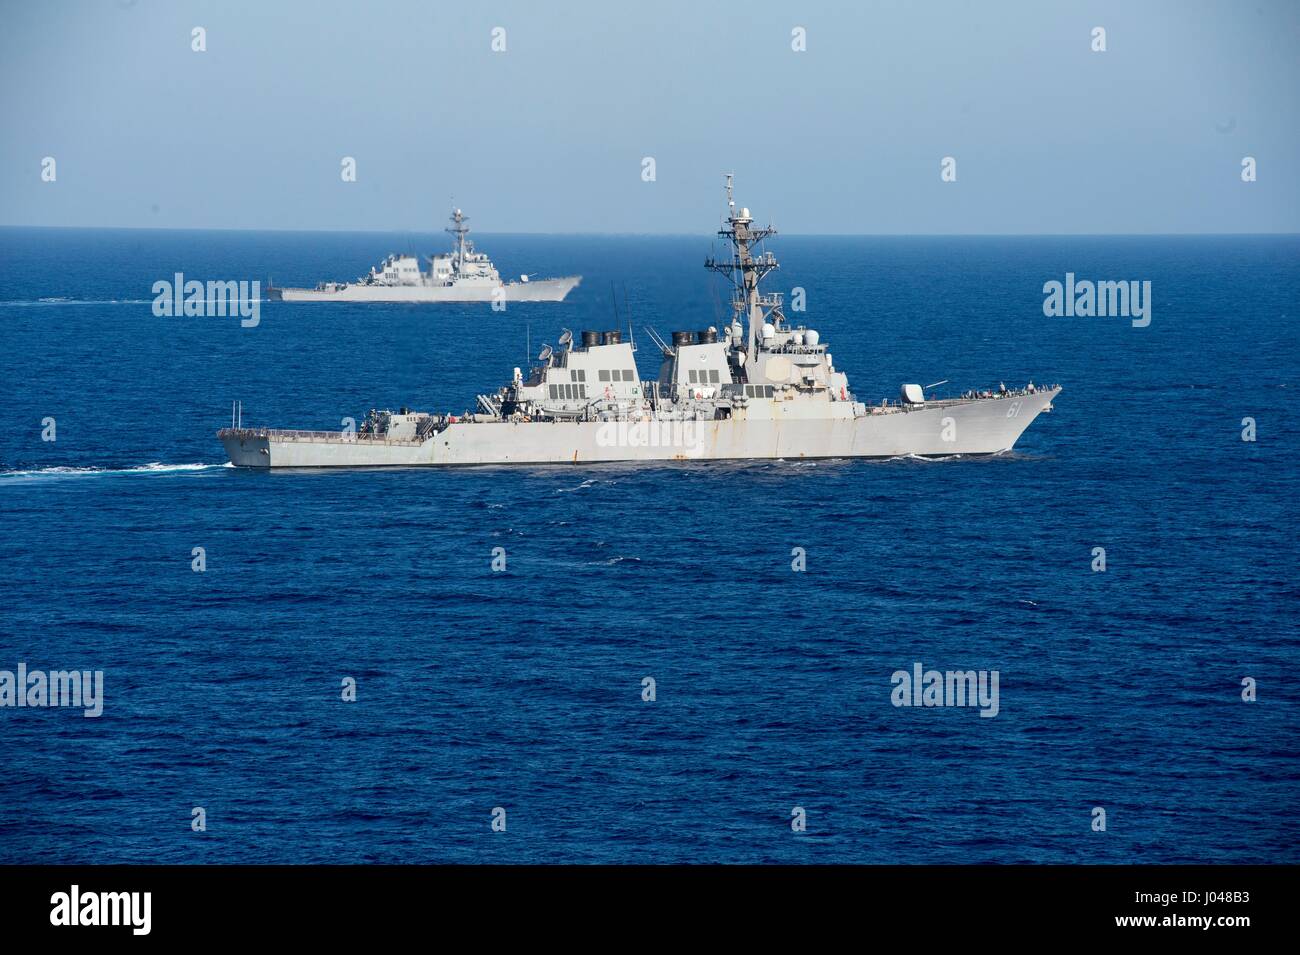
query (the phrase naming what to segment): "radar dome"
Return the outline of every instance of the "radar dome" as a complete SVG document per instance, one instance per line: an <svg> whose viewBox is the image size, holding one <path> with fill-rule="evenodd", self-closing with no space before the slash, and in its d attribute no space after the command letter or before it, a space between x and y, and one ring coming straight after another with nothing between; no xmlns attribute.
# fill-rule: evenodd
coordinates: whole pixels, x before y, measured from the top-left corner
<svg viewBox="0 0 1300 955"><path fill-rule="evenodd" d="M804 343L810 346L815 346L819 344L819 333L815 330L809 329L804 332Z"/></svg>

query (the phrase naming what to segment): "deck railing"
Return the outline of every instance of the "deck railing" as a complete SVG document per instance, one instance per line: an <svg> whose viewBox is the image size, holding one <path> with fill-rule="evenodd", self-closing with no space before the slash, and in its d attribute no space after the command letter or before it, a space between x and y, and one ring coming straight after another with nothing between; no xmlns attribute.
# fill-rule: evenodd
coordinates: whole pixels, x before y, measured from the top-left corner
<svg viewBox="0 0 1300 955"><path fill-rule="evenodd" d="M408 439L391 439L384 435L365 434L359 432L291 430L260 428L222 429L218 436L229 436L247 439L259 439L264 438L277 441L331 443L370 443L417 446L423 444L424 440Z"/></svg>

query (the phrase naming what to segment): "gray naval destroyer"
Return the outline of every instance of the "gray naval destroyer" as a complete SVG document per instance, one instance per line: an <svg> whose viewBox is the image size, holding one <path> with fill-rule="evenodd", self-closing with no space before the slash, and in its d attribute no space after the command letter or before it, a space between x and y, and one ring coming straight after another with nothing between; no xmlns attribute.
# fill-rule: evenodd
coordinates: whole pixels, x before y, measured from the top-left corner
<svg viewBox="0 0 1300 955"><path fill-rule="evenodd" d="M267 292L270 299L294 302L411 302L415 303L454 302L560 302L581 281L580 276L534 280L523 274L518 281L504 282L486 254L476 251L468 235L467 216L457 207L451 214L451 227L445 230L455 238L451 253L429 257L430 270L422 271L416 256L391 255L354 283L325 282L312 289L270 287Z"/></svg>
<svg viewBox="0 0 1300 955"><path fill-rule="evenodd" d="M760 292L760 281L778 266L774 255L758 247L776 231L771 227L756 227L748 209L736 210L727 176L728 217L719 234L730 242L731 258L707 261L705 266L730 278L734 286L732 321L721 330L673 331L670 342L648 330L662 356L656 380L640 378L632 344L617 331L583 331L578 342L565 330L556 349L546 346L526 374L517 367L509 384L477 397L477 410L461 415L372 410L362 427L341 432L234 427L217 432L234 466L254 468L306 468L561 464L754 459L940 457L995 454L1009 450L1037 415L1051 408L1060 386L969 391L957 398L930 399L920 385L904 384L898 400L859 401L816 329L791 325L783 315L781 294Z"/></svg>

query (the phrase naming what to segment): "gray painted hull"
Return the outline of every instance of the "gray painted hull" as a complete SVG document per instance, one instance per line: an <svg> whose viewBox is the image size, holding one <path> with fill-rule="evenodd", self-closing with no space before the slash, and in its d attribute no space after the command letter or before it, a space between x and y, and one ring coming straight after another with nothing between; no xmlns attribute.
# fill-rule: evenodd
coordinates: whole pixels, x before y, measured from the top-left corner
<svg viewBox="0 0 1300 955"><path fill-rule="evenodd" d="M794 417L778 401L735 411L731 419L684 422L523 422L501 421L453 423L425 441L395 441L324 432L280 432L263 429L225 429L217 434L235 466L255 468L419 467L473 465L567 464L765 459L980 455L1009 451L1029 424L1050 405L1060 388L1015 396L931 403L920 409L853 413L864 406L841 402L834 417Z"/></svg>
<svg viewBox="0 0 1300 955"><path fill-rule="evenodd" d="M352 284L329 290L284 288L269 290L270 298L290 302L469 303L503 300L507 302L561 302L581 281L580 275L535 281L501 284L461 282L450 286L387 286ZM493 297L500 289L500 298Z"/></svg>

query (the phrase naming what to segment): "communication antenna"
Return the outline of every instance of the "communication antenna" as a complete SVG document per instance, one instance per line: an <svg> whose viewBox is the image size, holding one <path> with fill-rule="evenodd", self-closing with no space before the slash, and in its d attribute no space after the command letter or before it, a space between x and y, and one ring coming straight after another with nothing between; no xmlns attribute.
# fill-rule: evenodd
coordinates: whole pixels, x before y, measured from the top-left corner
<svg viewBox="0 0 1300 955"><path fill-rule="evenodd" d="M559 338L559 345L567 349L571 349L573 334L569 329L565 328Z"/></svg>
<svg viewBox="0 0 1300 955"><path fill-rule="evenodd" d="M724 324L722 307L718 290L718 283L712 280L709 284L715 320L716 324Z"/></svg>
<svg viewBox="0 0 1300 955"><path fill-rule="evenodd" d="M538 361L549 363L553 355L553 348L548 344L543 346L538 355Z"/></svg>
<svg viewBox="0 0 1300 955"><path fill-rule="evenodd" d="M629 340L633 353L637 351L634 335L632 311L626 285L624 284L624 306L628 315L629 333Z"/></svg>
<svg viewBox="0 0 1300 955"><path fill-rule="evenodd" d="M645 330L650 336L652 340L659 347L666 357L672 354L672 352L668 345L662 338L653 327L646 326Z"/></svg>

